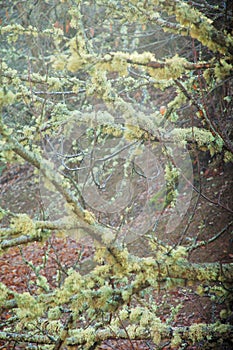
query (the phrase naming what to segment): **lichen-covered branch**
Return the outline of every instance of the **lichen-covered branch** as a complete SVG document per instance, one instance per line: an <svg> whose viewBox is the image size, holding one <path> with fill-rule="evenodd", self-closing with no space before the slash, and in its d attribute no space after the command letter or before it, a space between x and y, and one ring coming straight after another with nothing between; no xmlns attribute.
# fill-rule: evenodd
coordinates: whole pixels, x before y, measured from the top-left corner
<svg viewBox="0 0 233 350"><path fill-rule="evenodd" d="M209 325L207 324L198 324L194 326L178 327L169 327L161 323L157 325L154 331L150 331L145 327L135 327L134 333L130 326L126 328L130 335L131 339L149 339L154 336L155 343L159 344L163 339L171 339L171 343L178 345L183 341L187 341L191 344L195 344L199 340L205 339L205 345L212 342L213 338L215 343L225 338L231 339L233 335L233 327L230 325L219 324L219 323ZM94 331L96 339L91 341L94 343L99 343L105 340L114 338L112 330L107 328L105 329L96 329L90 327L90 329L87 328L86 331L81 329L71 332L72 336L68 336L65 342L66 346L77 346L83 345L85 349L89 349L87 342L91 347L91 342L88 338ZM24 333L0 332L0 339L6 341L12 341L28 343L43 344L55 344L55 349L59 348L58 345L58 341L51 333L46 336L25 334ZM117 329L117 338L127 339L127 335L124 329Z"/></svg>
<svg viewBox="0 0 233 350"><path fill-rule="evenodd" d="M195 344L197 340L205 339L205 345L211 344L212 339L214 339L215 343L225 338L230 339L233 334L233 328L231 325L215 324L210 325L206 324L198 324L194 326L180 327L167 327L161 323L155 331L154 338L159 341L155 342L158 346L160 342L165 339L171 339L171 344L178 346L184 341L186 341L190 344ZM137 339L151 339L153 336L153 331L151 332L147 329L139 326L135 328L135 334L131 331L129 326L125 329L129 329L129 333L132 340ZM95 339L97 343L105 340L115 338L111 329L95 330L96 335ZM86 341L85 338L81 341L74 337L67 339L67 345L73 346L78 345L85 345ZM117 329L117 338L127 339L128 337L124 329Z"/></svg>
<svg viewBox="0 0 233 350"><path fill-rule="evenodd" d="M90 224L90 220L85 219L87 216L81 207L77 199L73 196L71 192L65 188L63 176L51 168L50 164L41 158L40 155L33 153L29 151L18 142L11 134L5 125L1 121L0 126L0 133L6 140L11 146L13 151L22 158L30 163L37 168L43 173L46 178L48 178L57 190L65 199L68 205L70 205L72 212L75 214L76 218L74 225L82 230L87 230L88 234L90 234L98 241L102 241L102 237L105 233L106 229L99 227L97 223L93 221L93 225Z"/></svg>
<svg viewBox="0 0 233 350"><path fill-rule="evenodd" d="M224 234L226 230L231 226L232 226L233 222L232 220L231 222L230 222L212 237L209 239L205 241L203 240L196 243L189 247L188 250L191 251L197 249L197 248L205 246L215 241Z"/></svg>
<svg viewBox="0 0 233 350"><path fill-rule="evenodd" d="M161 0L136 1L116 0L77 1L75 6L72 0L52 2L27 0L13 5L8 0L0 12L3 51L0 70L0 106L2 117L0 124L0 176L4 173L3 202L1 212L0 245L3 276L0 285L0 304L2 316L0 338L1 344L55 350L63 348L93 350L106 339L149 339L159 348L164 339L172 349L201 344L220 344L225 338L232 346L233 329L229 322L233 316L230 306L232 299L233 263L228 263L231 257L223 242L224 252L211 263L200 259L193 264L189 258L190 251L221 239L224 232L226 236L232 223L230 219L215 230L214 225L205 230L199 223L202 207L201 197L213 204L208 215L214 216L213 210L218 207L232 213L232 208L228 208L227 193L227 178L218 200L218 187L210 187L205 193L193 186L197 169L199 183L202 184L202 165L196 156L194 172L192 167L193 153L206 152L204 163L212 162L216 169L213 185L218 183L218 172L224 168L223 161L232 161L232 80L233 36L227 22L232 20L232 7L226 1L226 7L209 5L209 1ZM9 188L18 191L18 185L27 182L23 172L8 175L12 164L23 160L31 165L41 174L39 186L43 206L30 208L24 190L18 192L12 209L8 195ZM205 297L212 309L206 317L197 314L187 323L180 323L186 301L184 295L201 302ZM68 238L64 244L67 249L72 244L71 256L66 256L66 250L60 249L61 240L53 237L60 234L82 241L76 244ZM19 246L20 259L12 269L10 255L19 249L7 249ZM40 242L41 257L36 255L32 247L22 248L35 241ZM192 189L200 193L190 216L188 206L193 200ZM215 18L220 13L224 15L223 30L217 29ZM26 273L24 282L9 277L22 271ZM171 236L164 228L168 220L172 231L174 217L175 234ZM189 222L182 234L182 221L182 217ZM208 185L213 181L203 175L203 180ZM35 188L30 176L30 194ZM190 170L186 171L186 150ZM141 249L140 257L130 253ZM178 205L188 205L182 213ZM87 248L84 235L90 235ZM216 162L221 154L221 166Z"/></svg>
<svg viewBox="0 0 233 350"><path fill-rule="evenodd" d="M233 154L233 144L230 140L228 136L218 127L214 124L212 120L210 119L205 110L198 101L197 101L193 98L192 97L187 90L179 80L175 79L175 82L180 89L189 100L192 101L193 105L196 107L198 112L202 111L201 112L201 113L203 116L203 118L206 122L211 132L219 138L221 138L223 141L226 148L227 149Z"/></svg>
<svg viewBox="0 0 233 350"><path fill-rule="evenodd" d="M142 273L141 277L144 281L148 279L150 281L156 280L156 276L161 279L165 278L183 279L197 281L209 281L216 282L220 281L222 282L231 283L233 279L233 264L209 263L203 264L191 263L181 256L187 250L183 247L179 247L176 251L175 248L170 254L166 252L155 254L153 258L146 258L140 259L129 255L129 265L126 269L131 272L141 271ZM117 252L117 256L121 257L122 253L114 248L114 251ZM167 246L166 250L170 249ZM122 263L122 258L120 260Z"/></svg>
<svg viewBox="0 0 233 350"><path fill-rule="evenodd" d="M233 56L233 41L231 36L224 35L221 31L219 31L212 25L210 20L200 12L196 9L188 4L187 2L178 0L169 0L164 2L163 0L159 0L155 2L157 3L158 7L166 11L171 15L175 15L177 21L184 29L188 27L188 34L193 38L199 40L202 44L206 46L211 50L215 52L217 51L223 54Z"/></svg>
<svg viewBox="0 0 233 350"><path fill-rule="evenodd" d="M165 62L153 61L153 60L149 62L142 62L128 58L126 62L135 65L142 66L150 68L159 69L165 68L166 66L169 67L169 62ZM205 69L214 68L215 65L213 63L209 62L205 62L193 63L185 61L183 63L183 68L186 70L196 70Z"/></svg>
<svg viewBox="0 0 233 350"><path fill-rule="evenodd" d="M41 236L37 235L33 236L29 236L23 235L22 236L12 239L7 240L3 240L0 244L0 249L3 250L7 249L11 247L15 247L20 245L24 245L30 243L30 242L41 241Z"/></svg>
<svg viewBox="0 0 233 350"><path fill-rule="evenodd" d="M24 342L28 343L28 342L32 343L41 344L54 344L56 341L56 337L55 339L53 335L44 336L42 335L34 335L18 333L4 332L1 331L0 334L0 339L6 341Z"/></svg>

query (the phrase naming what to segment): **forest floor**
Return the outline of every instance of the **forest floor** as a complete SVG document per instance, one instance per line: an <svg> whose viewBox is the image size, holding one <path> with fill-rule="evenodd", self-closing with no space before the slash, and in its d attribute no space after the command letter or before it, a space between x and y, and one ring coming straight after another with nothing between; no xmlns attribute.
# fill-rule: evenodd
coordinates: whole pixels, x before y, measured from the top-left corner
<svg viewBox="0 0 233 350"><path fill-rule="evenodd" d="M233 220L233 215L228 209L233 210L232 195L233 191L232 164L214 164L210 165L207 161L203 161L202 190L205 198L194 192L190 207L185 218L179 227L169 236L165 237L163 230L158 230L158 239L174 244L181 239L180 233L185 232L182 238L182 244L186 244L193 239L197 241L210 239L216 237L207 245L199 248L190 253L189 260L196 263L207 262L233 262L233 238L231 233L232 225L227 225ZM59 277L60 281L66 277L68 268L78 265L80 261L93 255L94 249L91 240L77 240L72 237L58 237L54 235L45 243L34 242L25 246L9 248L0 258L0 281L16 292L33 291L32 281L36 279L35 271L29 266L29 261L36 265L41 265L41 273L47 277L50 284L55 287L58 281L57 270L61 271ZM26 213L35 218L41 219L43 211L38 183L35 183L35 176L32 169L28 164L10 166L3 170L0 179L1 186L0 191L2 207L16 213ZM166 295L166 305L176 305L181 302L183 306L174 320L174 325L189 325L195 322L213 322L219 318L220 310L224 308L224 304L217 304L208 298L198 296L191 285L169 291ZM152 342L111 339L100 345L99 350L120 349L149 350L154 349ZM163 307L163 313L160 317L165 320L170 316L166 311L164 295L158 292L153 296ZM11 316L11 311L5 311L1 316L1 325ZM187 226L195 206L195 211L191 223ZM189 349L201 349L202 343L195 347L189 347ZM164 344L163 350L170 349L169 345ZM42 257L47 256L46 262ZM229 350L223 345L222 349ZM143 247L139 244L139 251ZM196 184L201 179L196 179ZM3 343L1 349L5 349ZM9 223L3 222L4 226Z"/></svg>

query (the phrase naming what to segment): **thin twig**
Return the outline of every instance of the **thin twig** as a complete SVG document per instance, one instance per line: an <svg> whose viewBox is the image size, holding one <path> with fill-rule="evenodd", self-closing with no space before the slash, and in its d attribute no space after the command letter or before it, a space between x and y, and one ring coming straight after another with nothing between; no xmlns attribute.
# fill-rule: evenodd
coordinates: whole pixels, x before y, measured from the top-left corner
<svg viewBox="0 0 233 350"><path fill-rule="evenodd" d="M187 251L192 251L200 247L205 246L213 242L219 238L233 223L233 220L231 221L223 228L216 234L208 240L206 241L201 241L192 246L187 248L189 250Z"/></svg>

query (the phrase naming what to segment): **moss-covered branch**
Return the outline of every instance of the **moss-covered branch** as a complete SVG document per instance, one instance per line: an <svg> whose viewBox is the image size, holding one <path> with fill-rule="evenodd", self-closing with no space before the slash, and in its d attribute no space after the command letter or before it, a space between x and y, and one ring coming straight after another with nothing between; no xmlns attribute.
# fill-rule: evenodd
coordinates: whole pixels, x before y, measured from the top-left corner
<svg viewBox="0 0 233 350"><path fill-rule="evenodd" d="M169 327L161 323L152 331L148 331L148 329L143 327L136 327L134 332L129 326L127 328L131 339L149 339L154 336L155 343L159 344L163 339L171 339L171 343L176 346L180 345L183 341L187 341L191 344L195 344L197 341L205 339L205 344L217 343L225 338L231 339L233 335L233 327L230 325L219 324L219 323L209 325L207 324L198 324L194 326L178 327ZM71 334L67 338L65 342L66 346L72 346L83 345L85 349L90 349L92 344L101 342L105 340L114 338L113 333L111 329L97 329L89 327L85 330L79 329L70 332ZM0 339L6 341L12 341L28 343L43 344L58 344L58 341L51 333L46 336L38 335L33 335L24 333L0 332ZM126 339L128 338L125 329L119 329L117 331L117 338ZM95 337L91 342L89 338L94 332Z"/></svg>
<svg viewBox="0 0 233 350"><path fill-rule="evenodd" d="M78 227L82 230L86 230L88 234L92 235L92 237L98 241L102 241L102 237L106 232L107 230L101 227L92 218L92 225L88 217L87 212L82 209L77 198L66 188L64 182L64 178L61 174L56 171L51 167L50 163L43 160L41 156L28 150L17 141L11 134L7 127L1 122L0 125L0 132L6 141L11 145L11 149L18 155L31 164L35 167L39 169L43 174L52 184L56 189L63 197L67 203L70 207L76 218L73 218L73 222L74 226Z"/></svg>
<svg viewBox="0 0 233 350"><path fill-rule="evenodd" d="M186 35L190 35L191 37L200 41L203 45L208 47L212 51L232 56L233 54L233 39L231 35L226 35L220 31L219 31L211 24L211 20L209 19L195 8L187 3L186 1L174 0L162 1L164 0L157 0L156 3L160 9L167 11L168 15L175 15L177 21L184 29L183 34L185 34L185 29L187 29ZM174 30L174 28L171 29Z"/></svg>
<svg viewBox="0 0 233 350"><path fill-rule="evenodd" d="M2 117L0 124L0 174L4 173L3 195L4 199L1 210L0 246L4 272L11 268L11 262L3 260L16 250L7 248L20 246L22 270L31 272L26 276L26 291L19 280L4 276L0 285L0 305L3 316L0 335L1 343L57 350L63 347L74 347L92 350L108 338L149 339L159 346L164 339L173 348L213 342L217 346L224 339L232 339L233 329L228 323L232 315L230 307L233 276L233 263L220 263L220 254L212 264L201 260L199 264L190 262L189 253L194 249L222 239L222 234L230 228L232 221L207 232L199 228L199 200L201 196L213 204L232 212L231 208L200 193L192 212L186 229L180 234L173 215L176 211L180 224L183 216L177 204L187 204L192 201L187 192L198 189L194 186L191 162L186 176L185 148L205 151L209 161L221 154L226 162L232 160L232 70L233 42L232 33L225 22L225 30L219 31L211 19L224 12L225 20L232 17L232 9L211 5L216 14L199 6L201 1L163 0L135 1L115 0L78 1L77 7L72 0L54 2L29 0L22 3L4 5L5 16L1 16L1 30L3 50L0 72L0 106ZM20 159L31 164L41 176L40 190L45 192L43 217L51 216L51 221L35 220L28 204L24 213L13 213L7 195L9 185L26 181L22 173L8 177L9 166ZM204 296L214 310L211 316L200 320L196 310L192 325L175 327L184 300L183 293L199 300ZM59 234L78 239L89 234L94 240L91 253L82 241L82 251L75 253L80 246L67 239L66 247L72 242L71 258L57 248L57 240L50 239L51 234ZM33 256L33 250L21 247L35 241L45 243L41 257ZM173 237L161 230L156 217L157 211L161 217L161 227L168 220L172 230L173 220L177 231ZM111 204L122 195L124 200L115 211L101 203L101 199ZM140 257L129 253L136 240L137 245L144 243ZM24 209L25 197L18 195L13 207ZM199 173L198 181L201 185L201 161L195 160ZM209 197L218 195L217 187L210 187ZM126 186L120 186L120 173L124 173ZM227 187L227 181L220 191L220 197ZM176 158L179 143L182 155ZM11 274L19 273L14 266ZM185 246L180 245L187 235ZM226 249L225 258L231 259ZM90 202L93 196L95 206Z"/></svg>
<svg viewBox="0 0 233 350"><path fill-rule="evenodd" d="M170 257L166 252L162 256L159 252L159 257L148 258L140 259L129 256L129 265L128 269L132 272L140 271L144 273L141 277L143 281L147 280L151 281L156 280L156 276L160 279L172 278L176 279L183 279L195 281L210 281L215 282L219 281L229 283L231 283L233 279L233 264L209 263L203 264L191 263L184 259L179 257L180 254L182 254L182 250L185 251L185 248L180 247L176 250L173 250ZM135 266L138 268L135 271Z"/></svg>
<svg viewBox="0 0 233 350"><path fill-rule="evenodd" d="M169 327L162 324L158 324L154 331L154 340L157 346L163 339L171 339L171 344L174 346L179 346L184 340L190 344L195 344L199 340L205 339L205 345L211 344L212 342L221 344L222 339L226 338L229 339L233 336L233 327L230 325L225 325L217 323L212 325L204 324L198 324L194 326L180 327ZM129 326L125 329L117 329L117 338L128 339L129 334L131 339L151 339L153 336L153 330L152 332L145 328L139 326L135 328L134 335ZM97 343L103 341L107 339L114 339L113 333L111 329L106 329L102 330L95 330L95 340ZM67 345L86 345L86 339L80 340L81 331L80 334L67 339ZM129 333L126 333L127 328ZM86 346L85 349L89 349Z"/></svg>
<svg viewBox="0 0 233 350"><path fill-rule="evenodd" d="M42 239L40 235L36 235L32 236L23 235L21 236L13 239L3 240L0 244L0 249L3 250L7 249L11 247L15 247L20 245L24 245L29 243L37 241L41 241L41 239Z"/></svg>
<svg viewBox="0 0 233 350"><path fill-rule="evenodd" d="M55 344L56 340L53 335L49 335L45 336L41 335L35 335L19 333L5 332L0 331L0 339L9 342L9 341L20 342L32 343L41 344Z"/></svg>

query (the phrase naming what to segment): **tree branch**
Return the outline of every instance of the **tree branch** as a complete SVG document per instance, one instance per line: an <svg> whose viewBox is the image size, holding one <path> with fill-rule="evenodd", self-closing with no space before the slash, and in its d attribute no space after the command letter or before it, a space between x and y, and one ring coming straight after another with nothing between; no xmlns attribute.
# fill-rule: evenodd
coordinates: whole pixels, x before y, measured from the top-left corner
<svg viewBox="0 0 233 350"><path fill-rule="evenodd" d="M136 60L128 59L126 61L131 64L148 67L148 68L161 69L167 67L165 66L169 67L169 63L165 62L154 61L146 62L140 62ZM193 62L184 62L183 67L184 69L192 71L191 70L207 69L212 68L215 66L213 63L207 62L191 63Z"/></svg>
<svg viewBox="0 0 233 350"><path fill-rule="evenodd" d="M233 223L233 221L230 221L226 226L222 228L219 232L212 237L206 241L200 241L188 248L189 251L192 251L200 247L205 246L213 242L219 238Z"/></svg>
<svg viewBox="0 0 233 350"><path fill-rule="evenodd" d="M22 236L13 239L7 240L3 240L0 245L0 249L4 250L9 248L12 247L29 243L37 241L41 241L42 240L41 236L37 235L33 236L26 235L22 235Z"/></svg>
<svg viewBox="0 0 233 350"><path fill-rule="evenodd" d="M167 0L164 2L163 0L159 0L159 6L170 14L175 15L177 21L184 29L188 27L187 35L189 35L193 38L199 40L203 45L208 47L211 50L215 52L218 51L223 54L228 54L233 55L233 48L232 39L230 38L222 32L217 30L209 21L208 17L204 16L201 12L191 6L186 2L178 0ZM209 39L205 40L207 36Z"/></svg>
<svg viewBox="0 0 233 350"><path fill-rule="evenodd" d="M23 334L7 332L0 332L0 339L3 340L8 341L23 342L27 342L39 344L55 344L56 340L53 335L49 335L45 336L41 335L37 335Z"/></svg>
<svg viewBox="0 0 233 350"><path fill-rule="evenodd" d="M0 121L0 132L3 136L12 146L12 150L18 155L27 161L40 170L43 174L52 184L63 197L66 201L71 207L73 212L76 215L78 223L77 221L74 225L85 231L93 237L96 241L102 242L103 238L103 234L107 231L95 222L92 226L88 221L85 220L85 216L83 210L80 205L77 199L73 196L71 192L67 190L63 184L64 179L62 175L50 167L48 163L43 160L40 156L33 153L25 149L15 138L10 135L8 130L6 126Z"/></svg>
<svg viewBox="0 0 233 350"><path fill-rule="evenodd" d="M233 326L228 324L224 325L218 323L214 324L197 324L196 331L195 335L195 328L191 326L173 327L167 326L161 323L161 327L156 331L160 334L161 340L169 338L170 340L173 336L178 335L182 338L180 339L188 341L192 344L195 344L198 340L198 332L203 335L203 337L207 342L209 338L211 342L214 337L215 344L218 340L227 339L232 339L233 335ZM95 339L97 343L109 339L114 339L113 333L111 329L101 329L96 331L96 335ZM135 335L130 338L133 340L140 340L151 339L153 336L153 332L148 332L141 326L141 332L138 328ZM67 338L67 345L73 346L78 345L84 345L86 341L85 339L79 341L74 338ZM117 339L128 339L128 335L126 333L124 329L118 329L117 334Z"/></svg>

